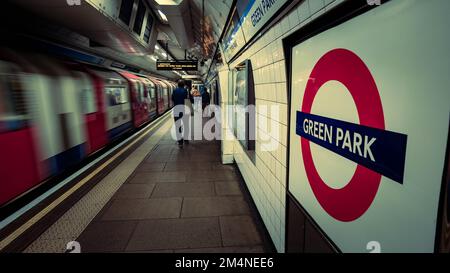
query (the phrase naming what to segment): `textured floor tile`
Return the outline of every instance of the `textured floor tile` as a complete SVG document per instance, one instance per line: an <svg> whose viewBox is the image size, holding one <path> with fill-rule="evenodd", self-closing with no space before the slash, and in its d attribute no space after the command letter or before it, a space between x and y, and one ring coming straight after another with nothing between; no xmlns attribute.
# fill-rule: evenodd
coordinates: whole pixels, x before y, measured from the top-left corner
<svg viewBox="0 0 450 273"><path fill-rule="evenodd" d="M157 147L153 150L151 155L156 154L166 155L171 153L177 147L171 143L162 143L160 142Z"/></svg>
<svg viewBox="0 0 450 273"><path fill-rule="evenodd" d="M168 162L165 167L164 172L179 171L190 172L195 171L210 171L212 170L211 165L211 163L207 162L192 162L189 159L175 162Z"/></svg>
<svg viewBox="0 0 450 273"><path fill-rule="evenodd" d="M209 183L158 183L151 197L153 198L164 197L194 197L215 196L215 191L213 185Z"/></svg>
<svg viewBox="0 0 450 273"><path fill-rule="evenodd" d="M240 181L237 179L239 179L235 172L231 171L221 170L211 170L207 171L193 171L188 173L188 177L187 181L190 182L202 182L221 181Z"/></svg>
<svg viewBox="0 0 450 273"><path fill-rule="evenodd" d="M221 246L221 239L218 218L214 217L212 218L180 219L158 220L152 220L140 222L137 227L127 247L127 251L140 251L166 249L196 248L217 247Z"/></svg>
<svg viewBox="0 0 450 273"><path fill-rule="evenodd" d="M157 254L167 254L174 253L174 250L149 250L145 251L123 251L126 253L134 253L138 254L140 253Z"/></svg>
<svg viewBox="0 0 450 273"><path fill-rule="evenodd" d="M166 164L167 163L150 163L146 162L148 163L142 163L136 170L136 172L161 172L163 171Z"/></svg>
<svg viewBox="0 0 450 273"><path fill-rule="evenodd" d="M249 208L245 200L241 197L200 197L198 198L185 198L183 202L182 217L188 218L193 217L208 217L215 216L238 215L249 214Z"/></svg>
<svg viewBox="0 0 450 273"><path fill-rule="evenodd" d="M113 198L118 199L132 199L149 198L155 186L155 184L124 184L117 192Z"/></svg>
<svg viewBox="0 0 450 273"><path fill-rule="evenodd" d="M264 248L261 246L253 246L249 247L230 247L210 248L189 249L183 249L175 250L175 253L265 253Z"/></svg>
<svg viewBox="0 0 450 273"><path fill-rule="evenodd" d="M179 217L181 208L182 198L166 198L162 199L116 199L107 209L102 216L102 220L122 220L145 219L154 219L177 218Z"/></svg>
<svg viewBox="0 0 450 273"><path fill-rule="evenodd" d="M196 155L193 155L190 159L191 162L219 162L220 160L220 155L211 153L211 151L206 152L206 150L204 153Z"/></svg>
<svg viewBox="0 0 450 273"><path fill-rule="evenodd" d="M80 236L77 241L81 244L82 252L120 252L124 251L133 232L137 224L137 221L115 221L113 222L95 222L89 225L87 229Z"/></svg>
<svg viewBox="0 0 450 273"><path fill-rule="evenodd" d="M190 156L190 151L187 149L184 148L187 147L187 145L183 146L181 149L178 145L177 148L172 150L170 155L171 157L178 156Z"/></svg>
<svg viewBox="0 0 450 273"><path fill-rule="evenodd" d="M261 245L262 241L255 225L251 217L249 216L228 216L224 217L220 217L220 221L222 234L223 244L225 246L240 246Z"/></svg>
<svg viewBox="0 0 450 273"><path fill-rule="evenodd" d="M212 165L212 169L215 170L222 170L236 172L236 166L233 164L223 164L219 162L213 162ZM220 154L220 151L219 152Z"/></svg>
<svg viewBox="0 0 450 273"><path fill-rule="evenodd" d="M24 250L24 253L64 253L66 250L67 242L68 244L67 240L62 239L59 239L55 240L40 240L39 244L34 243Z"/></svg>
<svg viewBox="0 0 450 273"><path fill-rule="evenodd" d="M171 161L170 154L160 155L162 154L151 154L150 156L145 159L143 163L147 164L156 163L164 163L170 161Z"/></svg>
<svg viewBox="0 0 450 273"><path fill-rule="evenodd" d="M230 182L215 182L215 190L217 195L221 195L225 196L232 195L242 195L242 190L241 192L240 186L238 182L232 182L234 181Z"/></svg>
<svg viewBox="0 0 450 273"><path fill-rule="evenodd" d="M165 172L159 173L155 176L157 182L186 182L187 178L186 172L182 171L175 171L173 172Z"/></svg>
<svg viewBox="0 0 450 273"><path fill-rule="evenodd" d="M127 183L134 184L153 184L157 182L157 179L158 173L137 173L130 179L129 179Z"/></svg>

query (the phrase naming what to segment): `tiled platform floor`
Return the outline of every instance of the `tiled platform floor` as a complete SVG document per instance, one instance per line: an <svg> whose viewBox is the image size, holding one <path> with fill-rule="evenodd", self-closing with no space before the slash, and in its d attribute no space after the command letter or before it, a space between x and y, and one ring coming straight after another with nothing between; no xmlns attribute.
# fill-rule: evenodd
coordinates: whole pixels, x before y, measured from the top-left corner
<svg viewBox="0 0 450 273"><path fill-rule="evenodd" d="M193 141L181 150L168 132L162 139L110 201L90 224L78 239L82 246L83 252L197 252L201 253L214 252L263 252L268 249L264 245L263 235L257 227L256 218L252 217L250 207L243 195L240 183L243 183L234 166L220 164L220 143L216 141Z"/></svg>

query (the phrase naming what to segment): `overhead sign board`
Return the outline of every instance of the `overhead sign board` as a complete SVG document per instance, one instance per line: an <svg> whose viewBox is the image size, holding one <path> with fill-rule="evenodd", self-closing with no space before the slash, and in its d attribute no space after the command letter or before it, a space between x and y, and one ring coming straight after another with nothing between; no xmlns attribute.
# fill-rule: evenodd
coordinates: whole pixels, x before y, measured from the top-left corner
<svg viewBox="0 0 450 273"><path fill-rule="evenodd" d="M367 246L374 241L378 242L382 252L430 252L434 251L447 141L449 133L450 93L449 64L444 60L450 43L446 27L450 22L444 10L450 9L450 2L441 2L412 0L405 2L391 1L295 45L292 49L291 96L289 159L289 191L333 242L344 252L367 252ZM428 15L418 31L424 35L419 40L414 32L409 31L408 25L424 12ZM384 41L389 41L388 51L383 45ZM437 45L430 51L430 41Z"/></svg>
<svg viewBox="0 0 450 273"><path fill-rule="evenodd" d="M198 71L198 61L157 61L157 70L174 71Z"/></svg>

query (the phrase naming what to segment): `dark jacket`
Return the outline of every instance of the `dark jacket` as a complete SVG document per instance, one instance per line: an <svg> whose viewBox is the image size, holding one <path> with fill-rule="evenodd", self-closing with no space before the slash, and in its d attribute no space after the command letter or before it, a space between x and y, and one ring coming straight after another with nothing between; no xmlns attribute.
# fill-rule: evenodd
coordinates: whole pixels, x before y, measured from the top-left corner
<svg viewBox="0 0 450 273"><path fill-rule="evenodd" d="M172 96L172 100L174 103L174 105L184 105L185 103L185 99L188 98L188 94L186 90L186 89L177 87L173 92Z"/></svg>
<svg viewBox="0 0 450 273"><path fill-rule="evenodd" d="M206 104L209 104L211 99L209 92L205 91L202 95L202 102Z"/></svg>

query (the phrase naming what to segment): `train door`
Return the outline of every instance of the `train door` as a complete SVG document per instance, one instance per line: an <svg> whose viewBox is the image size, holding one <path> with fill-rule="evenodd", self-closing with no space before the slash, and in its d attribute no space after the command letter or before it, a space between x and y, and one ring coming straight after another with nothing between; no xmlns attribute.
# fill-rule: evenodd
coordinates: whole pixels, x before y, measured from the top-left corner
<svg viewBox="0 0 450 273"><path fill-rule="evenodd" d="M22 74L18 67L11 63L0 61L0 168L0 206L15 198L35 185L40 181L40 164L38 159L34 134L35 127L31 122L29 107L26 97L28 96L25 82L29 79Z"/></svg>
<svg viewBox="0 0 450 273"><path fill-rule="evenodd" d="M176 88L176 85L174 83L170 82L169 83L169 84L171 88L170 97L169 95L170 108L174 107L174 104L171 98L172 98L172 95Z"/></svg>
<svg viewBox="0 0 450 273"><path fill-rule="evenodd" d="M101 94L100 94L105 102L101 108L105 113L105 127L106 134L109 140L112 140L133 128L131 106L130 94L128 81L116 72L96 69L89 71L96 77L98 81L96 85Z"/></svg>
<svg viewBox="0 0 450 273"><path fill-rule="evenodd" d="M140 77L137 76L128 72L123 72L123 71L119 73L125 77L128 81L130 85L130 92L131 102L133 117L133 122L135 127L138 128L144 123L149 120L148 115L147 105L145 102L145 91L144 84Z"/></svg>
<svg viewBox="0 0 450 273"><path fill-rule="evenodd" d="M154 80L157 91L157 102L158 114L160 115L164 113L165 112L164 105L165 104L164 100L163 91L163 87L160 81Z"/></svg>
<svg viewBox="0 0 450 273"><path fill-rule="evenodd" d="M136 95L137 109L137 115L139 118L136 127L140 127L147 119L147 109L148 107L145 102L145 89L144 84L140 80L136 80L134 83L136 91Z"/></svg>
<svg viewBox="0 0 450 273"><path fill-rule="evenodd" d="M169 87L165 82L161 82L162 87L163 91L162 97L163 95L164 99L164 111L168 110L169 108L169 104L171 99L169 95Z"/></svg>
<svg viewBox="0 0 450 273"><path fill-rule="evenodd" d="M34 126L34 137L33 141L35 142L40 169L39 182L52 175L59 173L80 162L84 157L86 153L86 131L84 125L84 119L79 102L79 94L76 87L76 82L73 75L62 66L53 60L42 56L30 56L22 54L15 54L15 58L26 72L27 79L24 83L29 91L29 107L30 117Z"/></svg>
<svg viewBox="0 0 450 273"><path fill-rule="evenodd" d="M167 88L167 103L168 101L167 106L167 108L171 108L173 107L173 103L171 98L172 98L173 91L174 89L172 84L168 81L162 81L166 84Z"/></svg>
<svg viewBox="0 0 450 273"><path fill-rule="evenodd" d="M157 114L157 104L156 87L154 83L146 77L142 77L142 79L145 83L146 91L147 92L146 97L146 102L148 106L148 113L149 119L153 119Z"/></svg>
<svg viewBox="0 0 450 273"><path fill-rule="evenodd" d="M106 125L106 120L104 106L103 86L101 78L79 71L75 71L73 72L77 79L77 87L79 92L81 109L84 115L87 137L87 153L90 154L98 150L107 144Z"/></svg>
<svg viewBox="0 0 450 273"><path fill-rule="evenodd" d="M34 129L32 142L35 146L35 150L38 158L39 172L39 179L36 183L45 179L57 172L56 155L62 151L60 143L60 134L54 132L59 132L59 127L57 127L57 118L54 100L50 86L52 86L52 77L47 73L42 72L42 68L39 69L30 62L32 58L24 54L19 54L13 51L3 48L0 52L3 56L0 58L9 60L19 65L22 72L21 76L27 75L26 79L22 81L29 96L29 106L34 105L29 110L29 115ZM27 166L23 166L25 170Z"/></svg>
<svg viewBox="0 0 450 273"><path fill-rule="evenodd" d="M172 103L171 96L172 98L173 89L172 85L168 82L166 82L166 83L168 87L168 108L171 108L172 107Z"/></svg>
<svg viewBox="0 0 450 273"><path fill-rule="evenodd" d="M51 91L47 99L49 103L53 103L54 117L57 123L52 125L47 122L45 126L54 128L53 133L57 139L57 154L52 160L52 167L55 168L57 173L61 172L78 163L86 156L87 148L86 130L85 123L85 118L80 101L80 95L81 91L78 87L79 83L74 75L57 62L51 59L44 57L38 57L32 61L40 64L39 67L45 73L50 76L49 86L47 86Z"/></svg>
<svg viewBox="0 0 450 273"><path fill-rule="evenodd" d="M94 69L89 69L89 73L93 75L96 80L96 87L99 98L100 96L102 100L98 100L99 104L98 106L104 114L105 134L107 138L107 141L111 140L119 136L133 128L131 106L130 94L128 81L116 72L106 70ZM101 104L101 106L99 102L105 102Z"/></svg>

